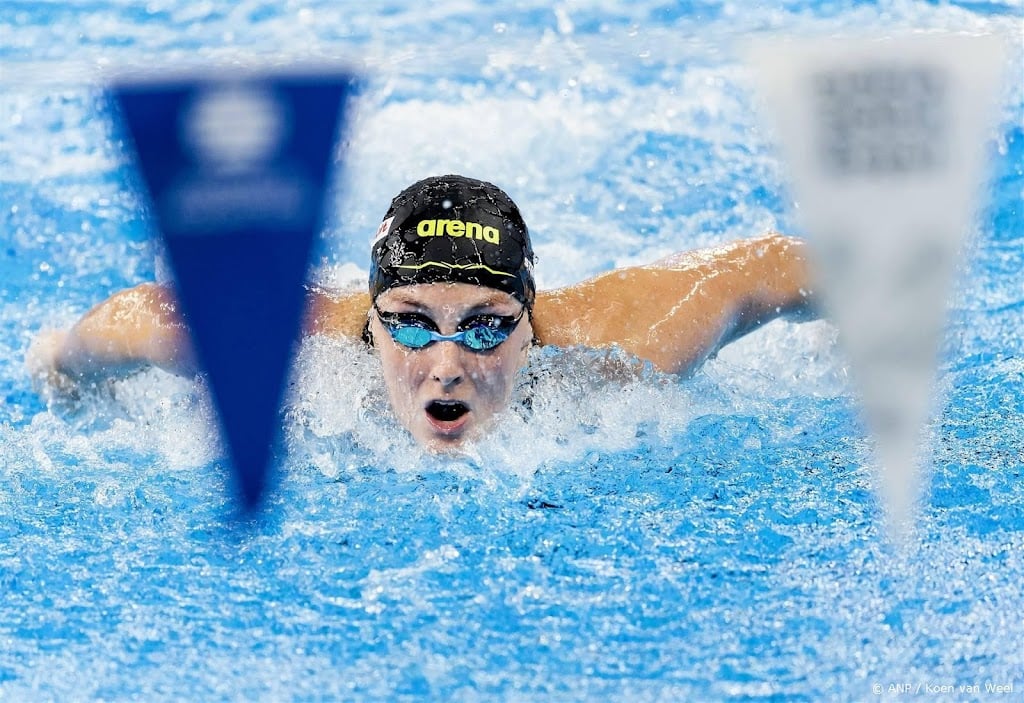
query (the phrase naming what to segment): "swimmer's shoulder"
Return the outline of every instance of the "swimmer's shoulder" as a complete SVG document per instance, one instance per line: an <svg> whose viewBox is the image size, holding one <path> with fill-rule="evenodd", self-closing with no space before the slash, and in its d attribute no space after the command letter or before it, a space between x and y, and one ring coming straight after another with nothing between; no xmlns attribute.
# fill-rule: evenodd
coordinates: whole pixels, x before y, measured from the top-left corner
<svg viewBox="0 0 1024 703"><path fill-rule="evenodd" d="M303 327L306 334L321 334L357 338L361 336L371 304L369 294L364 291L342 291L317 286L309 288L307 296L307 309Z"/></svg>
<svg viewBox="0 0 1024 703"><path fill-rule="evenodd" d="M615 269L564 287L538 292L534 313L535 334L540 343L564 347L574 346L603 347L617 344L626 346L635 332L645 335L665 313L659 308L675 303L675 291L692 277L692 271L666 269L658 264Z"/></svg>
<svg viewBox="0 0 1024 703"><path fill-rule="evenodd" d="M586 345L597 330L590 323L590 311L594 306L593 281L585 281L570 286L537 292L532 319L535 339L543 345L552 345L562 347L570 347L576 345Z"/></svg>

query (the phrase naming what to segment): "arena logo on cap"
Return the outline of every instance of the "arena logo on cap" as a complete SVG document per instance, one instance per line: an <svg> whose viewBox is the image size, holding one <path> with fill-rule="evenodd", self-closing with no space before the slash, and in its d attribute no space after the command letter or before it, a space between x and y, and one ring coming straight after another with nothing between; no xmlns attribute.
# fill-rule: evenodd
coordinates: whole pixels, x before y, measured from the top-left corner
<svg viewBox="0 0 1024 703"><path fill-rule="evenodd" d="M464 237L484 241L496 245L500 243L500 232L496 227L483 225L477 222L456 220L437 219L421 220L416 227L417 234L421 237L443 236Z"/></svg>

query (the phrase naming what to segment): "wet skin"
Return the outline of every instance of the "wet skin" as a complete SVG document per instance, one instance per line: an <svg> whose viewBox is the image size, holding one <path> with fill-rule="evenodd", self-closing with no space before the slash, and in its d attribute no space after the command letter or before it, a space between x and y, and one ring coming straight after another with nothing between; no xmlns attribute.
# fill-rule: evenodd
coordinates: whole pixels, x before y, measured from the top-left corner
<svg viewBox="0 0 1024 703"><path fill-rule="evenodd" d="M434 451L454 450L466 440L476 437L507 404L518 372L524 365L533 334L528 316L524 315L508 339L492 350L477 353L453 341L440 341L418 350L409 349L394 341L375 313L370 311L370 330L381 360L385 383L393 409L400 421L419 443ZM462 283L434 283L392 288L377 297L377 307L384 313L416 313L431 319L442 334L454 334L460 323L476 315L518 316L523 305L510 295L501 291Z"/></svg>

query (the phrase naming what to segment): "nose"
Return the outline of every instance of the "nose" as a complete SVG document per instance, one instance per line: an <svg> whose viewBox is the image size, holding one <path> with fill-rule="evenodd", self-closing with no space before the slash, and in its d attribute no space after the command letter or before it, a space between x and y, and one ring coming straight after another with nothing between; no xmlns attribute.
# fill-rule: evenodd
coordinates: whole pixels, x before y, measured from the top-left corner
<svg viewBox="0 0 1024 703"><path fill-rule="evenodd" d="M455 386L462 382L465 372L462 360L463 351L457 343L450 341L441 341L433 345L433 365L431 371L432 378L440 383L443 387L448 388Z"/></svg>

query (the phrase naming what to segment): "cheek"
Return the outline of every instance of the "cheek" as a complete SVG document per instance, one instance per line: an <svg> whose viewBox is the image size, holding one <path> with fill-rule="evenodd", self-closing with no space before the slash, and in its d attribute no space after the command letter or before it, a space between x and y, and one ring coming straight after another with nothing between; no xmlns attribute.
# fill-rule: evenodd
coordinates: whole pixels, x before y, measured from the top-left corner
<svg viewBox="0 0 1024 703"><path fill-rule="evenodd" d="M517 343L501 354L487 357L481 357L473 373L475 385L480 392L488 395L498 405L503 404L511 392L516 376L525 363L526 352L521 350L521 344Z"/></svg>
<svg viewBox="0 0 1024 703"><path fill-rule="evenodd" d="M387 347L381 346L379 350L385 384L391 395L393 404L399 404L410 399L411 393L422 381L426 374L421 364L417 364L415 356L396 348L392 344Z"/></svg>

